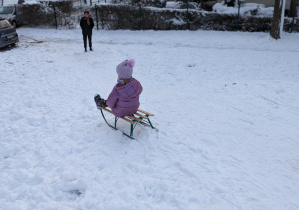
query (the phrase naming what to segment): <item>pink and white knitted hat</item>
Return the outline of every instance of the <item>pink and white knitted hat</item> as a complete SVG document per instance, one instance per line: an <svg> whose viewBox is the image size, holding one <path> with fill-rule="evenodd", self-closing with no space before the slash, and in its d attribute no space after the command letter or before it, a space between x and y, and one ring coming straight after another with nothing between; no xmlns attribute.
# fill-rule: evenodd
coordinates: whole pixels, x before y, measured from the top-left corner
<svg viewBox="0 0 299 210"><path fill-rule="evenodd" d="M131 60L126 60L122 62L117 66L116 71L119 77L123 79L130 79L132 76L133 72L133 68L135 64L135 60L133 59L129 59Z"/></svg>

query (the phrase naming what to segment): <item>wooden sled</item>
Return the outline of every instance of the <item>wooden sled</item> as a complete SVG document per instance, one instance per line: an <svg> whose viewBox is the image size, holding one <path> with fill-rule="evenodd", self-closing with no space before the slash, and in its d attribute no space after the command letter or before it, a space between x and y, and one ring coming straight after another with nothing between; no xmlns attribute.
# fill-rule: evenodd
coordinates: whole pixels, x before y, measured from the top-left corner
<svg viewBox="0 0 299 210"><path fill-rule="evenodd" d="M150 127L155 130L158 131L158 129L154 127L153 126L149 118L155 115L140 109L138 109L137 112L130 116L120 117L116 117L113 113L110 107L103 107L97 106L98 109L100 109L102 116L106 123L112 128L118 131L117 124L118 119L121 119L129 123L130 123L130 134L128 134L122 131L123 134L128 137L132 139L134 139L133 136L133 132L137 124L140 124L144 126ZM104 114L103 110L108 112L115 116L115 120L114 125L109 124L106 119Z"/></svg>

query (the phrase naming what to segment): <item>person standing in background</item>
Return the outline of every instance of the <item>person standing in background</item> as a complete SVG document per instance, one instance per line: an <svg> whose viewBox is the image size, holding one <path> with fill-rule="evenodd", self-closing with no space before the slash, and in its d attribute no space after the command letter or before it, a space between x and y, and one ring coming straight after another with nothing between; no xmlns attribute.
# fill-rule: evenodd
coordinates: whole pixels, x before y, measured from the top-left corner
<svg viewBox="0 0 299 210"><path fill-rule="evenodd" d="M94 23L92 18L90 17L89 12L90 11L84 11L84 17L82 17L80 22L80 26L82 30L83 37L84 43L85 52L87 52L87 39L88 37L90 51L93 51L92 46L92 30L94 26Z"/></svg>

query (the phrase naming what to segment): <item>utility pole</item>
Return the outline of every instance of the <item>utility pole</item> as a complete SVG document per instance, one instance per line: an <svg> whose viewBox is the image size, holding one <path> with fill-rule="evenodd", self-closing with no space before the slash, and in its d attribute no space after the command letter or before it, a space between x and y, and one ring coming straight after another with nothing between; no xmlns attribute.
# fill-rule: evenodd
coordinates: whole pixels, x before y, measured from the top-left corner
<svg viewBox="0 0 299 210"><path fill-rule="evenodd" d="M283 0L282 5L281 19L280 30L280 34L284 33L283 32L284 20L285 14L285 10L286 0Z"/></svg>
<svg viewBox="0 0 299 210"><path fill-rule="evenodd" d="M280 35L282 31L283 27L284 19L284 11L286 0L275 0L274 9L272 25L271 29L270 34L275 40L280 39Z"/></svg>

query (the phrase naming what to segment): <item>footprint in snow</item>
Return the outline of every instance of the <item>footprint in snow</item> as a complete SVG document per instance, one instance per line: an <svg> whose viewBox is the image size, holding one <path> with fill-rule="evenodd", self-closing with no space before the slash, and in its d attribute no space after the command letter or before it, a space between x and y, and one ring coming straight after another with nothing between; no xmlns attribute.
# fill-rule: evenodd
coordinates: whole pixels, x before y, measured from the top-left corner
<svg viewBox="0 0 299 210"><path fill-rule="evenodd" d="M27 120L28 124L34 127L38 127L42 125L47 123L47 120L43 117L41 118L28 118Z"/></svg>

